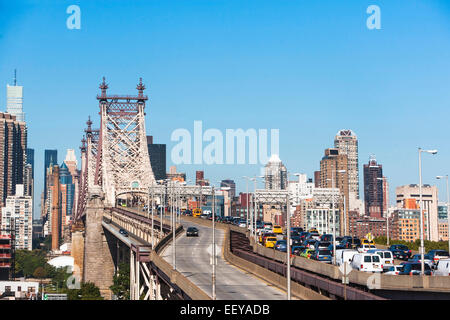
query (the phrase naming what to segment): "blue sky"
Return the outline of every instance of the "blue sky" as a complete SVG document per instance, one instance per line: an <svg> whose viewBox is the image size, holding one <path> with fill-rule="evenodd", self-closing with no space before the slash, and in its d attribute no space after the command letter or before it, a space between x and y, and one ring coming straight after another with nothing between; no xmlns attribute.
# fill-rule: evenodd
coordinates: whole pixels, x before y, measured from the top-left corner
<svg viewBox="0 0 450 320"><path fill-rule="evenodd" d="M167 167L171 166L170 151L175 143L170 141L170 135L177 128L193 129L193 120L202 120L204 129L280 129L280 157L291 172L304 172L311 176L318 168L324 149L332 146L334 136L339 129L348 128L356 132L359 139L360 172L362 184L362 165L367 162L371 153L375 154L389 180L393 198L396 186L418 182L417 147L440 149L437 156L425 155L423 161L424 183L436 184L434 176L449 173L450 40L450 2L446 0L297 1L254 0L152 1L42 1L0 0L0 109L5 110L6 83L12 83L14 67L18 69L18 83L24 86L24 105L29 131L29 147L35 148L35 174L36 202L42 190L44 149L58 148L60 163L69 147L78 151L87 116L91 115L96 127L99 122L96 96L102 76L106 76L110 93L134 94L138 78L142 76L151 102L147 107L147 134L154 135L156 143L167 143L168 157ZM242 175L259 174L259 165L184 165L177 168L186 172L190 180L195 179L195 170L205 170L206 177L213 181L229 178L235 179L241 192L246 188ZM66 29L66 8L73 3L81 7L81 30ZM377 4L381 10L381 31L366 28L367 6ZM443 201L444 184L438 181Z"/></svg>

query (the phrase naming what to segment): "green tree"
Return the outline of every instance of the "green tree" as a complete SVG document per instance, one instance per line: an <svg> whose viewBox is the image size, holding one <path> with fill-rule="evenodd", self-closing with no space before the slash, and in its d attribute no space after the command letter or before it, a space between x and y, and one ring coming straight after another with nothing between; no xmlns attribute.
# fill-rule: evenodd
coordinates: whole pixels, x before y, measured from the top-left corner
<svg viewBox="0 0 450 320"><path fill-rule="evenodd" d="M86 282L81 284L81 288L79 289L75 289L67 290L67 295L69 300L103 300L103 297L101 296L99 288L93 283L89 282Z"/></svg>
<svg viewBox="0 0 450 320"><path fill-rule="evenodd" d="M118 297L119 300L130 300L130 267L128 263L121 263L118 270L115 274L113 278L113 284L110 288L114 294Z"/></svg>
<svg viewBox="0 0 450 320"><path fill-rule="evenodd" d="M37 267L33 273L33 277L37 279L42 279L46 277L47 275L47 273L43 267Z"/></svg>

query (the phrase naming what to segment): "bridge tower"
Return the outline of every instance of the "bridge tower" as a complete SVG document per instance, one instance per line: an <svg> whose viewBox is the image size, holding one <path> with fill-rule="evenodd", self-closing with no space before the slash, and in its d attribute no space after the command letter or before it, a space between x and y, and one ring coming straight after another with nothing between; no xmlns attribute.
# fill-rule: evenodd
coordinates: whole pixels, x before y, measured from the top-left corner
<svg viewBox="0 0 450 320"><path fill-rule="evenodd" d="M118 199L133 195L141 195L146 198L149 188L155 181L149 158L146 136L145 123L145 104L148 98L144 93L145 88L141 77L137 86L138 94L133 96L129 95L107 95L108 86L104 78L100 85L101 93L96 97L99 102L100 129L93 129L91 118L86 122L87 126L82 140L81 153L81 170L78 183L79 189L75 215L72 227L72 254L74 258L75 269L82 280L94 282L100 287L102 294L107 297L109 288L112 283L113 261L111 253L111 243L102 230L103 210L116 205Z"/></svg>
<svg viewBox="0 0 450 320"><path fill-rule="evenodd" d="M142 93L145 89L141 78L137 86L138 96L107 95L106 91L108 87L104 79L100 86L101 95L97 96L99 102L101 121L99 136L95 180L96 184L102 185L105 196L106 206L115 206L117 196L134 193L147 194L149 187L155 180L149 159L145 127L145 103L149 98Z"/></svg>

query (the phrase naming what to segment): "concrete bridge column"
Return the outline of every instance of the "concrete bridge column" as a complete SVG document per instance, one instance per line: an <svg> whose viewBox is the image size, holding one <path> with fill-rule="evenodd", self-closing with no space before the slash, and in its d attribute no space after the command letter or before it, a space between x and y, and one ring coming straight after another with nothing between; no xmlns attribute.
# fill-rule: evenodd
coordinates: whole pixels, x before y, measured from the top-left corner
<svg viewBox="0 0 450 320"><path fill-rule="evenodd" d="M103 213L105 209L102 197L102 192L99 190L94 190L94 192L90 193L88 202L86 208L86 216L84 262L83 280L86 282L93 282L98 286L102 295L106 299L111 299L111 291L109 287L113 284L114 266L113 258L111 253L115 246L112 237L109 233L105 233L102 226Z"/></svg>

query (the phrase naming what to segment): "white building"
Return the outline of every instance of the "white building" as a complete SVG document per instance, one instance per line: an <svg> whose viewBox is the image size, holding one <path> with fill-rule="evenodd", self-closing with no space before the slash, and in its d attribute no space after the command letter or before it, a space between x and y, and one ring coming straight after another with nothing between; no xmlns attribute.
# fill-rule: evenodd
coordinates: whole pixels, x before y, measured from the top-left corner
<svg viewBox="0 0 450 320"><path fill-rule="evenodd" d="M285 190L287 185L287 169L281 161L278 155L273 154L270 158L268 162L265 167L265 190Z"/></svg>
<svg viewBox="0 0 450 320"><path fill-rule="evenodd" d="M11 87L8 83L7 86L7 113L9 113L16 116L17 121L24 122L25 120L25 115L23 112L23 86L17 86L16 83L12 86Z"/></svg>
<svg viewBox="0 0 450 320"><path fill-rule="evenodd" d="M14 298L26 298L31 299L31 297L36 298L39 292L39 283L32 281L0 281L0 295L9 292L14 293Z"/></svg>
<svg viewBox="0 0 450 320"><path fill-rule="evenodd" d="M15 249L23 249L32 250L32 225L33 227L32 218L33 220L32 211L32 196L24 196L24 185L16 185L16 196L8 196L6 200L6 206L2 208L1 228L4 230L11 230L13 227L15 231ZM2 231L2 234L11 234L7 231Z"/></svg>
<svg viewBox="0 0 450 320"><path fill-rule="evenodd" d="M306 209L305 220L305 224L306 229L316 228L320 234L333 234L333 227L336 228L336 236L340 236L340 212L339 208L340 194L340 189L336 188L313 188L312 193L312 197Z"/></svg>

